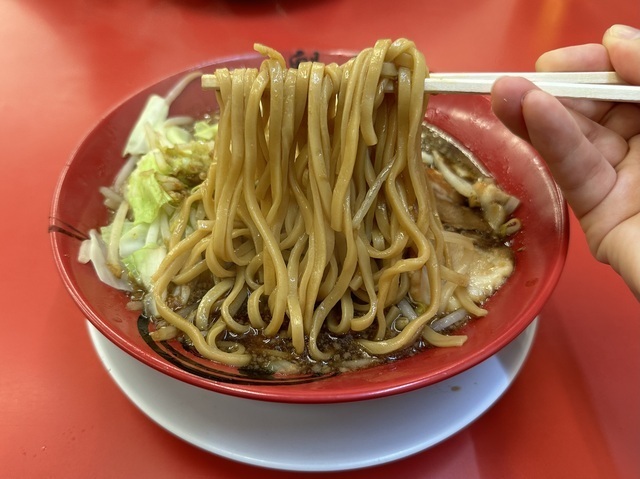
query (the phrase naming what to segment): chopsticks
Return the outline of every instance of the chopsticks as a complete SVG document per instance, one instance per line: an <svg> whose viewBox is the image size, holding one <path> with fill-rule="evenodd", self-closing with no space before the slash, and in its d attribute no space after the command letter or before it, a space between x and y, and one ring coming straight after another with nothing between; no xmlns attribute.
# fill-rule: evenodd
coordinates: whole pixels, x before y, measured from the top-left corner
<svg viewBox="0 0 640 479"><path fill-rule="evenodd" d="M595 100L625 102L640 102L640 86L626 84L615 72L502 72L498 73L432 73L425 81L425 91L432 93L452 93L485 94L490 93L494 82L500 77L509 76L522 77L531 81L539 88L557 97L590 99Z"/></svg>
<svg viewBox="0 0 640 479"><path fill-rule="evenodd" d="M425 81L425 91L434 94L489 94L494 83L499 78L505 76L523 77L531 81L539 88L557 97L590 99L604 101L629 102L640 102L640 86L626 84L615 72L496 72L492 73L431 73ZM217 81L214 75L204 74L201 79L203 89L218 89ZM388 68L383 68L383 76L394 77L394 69L390 64Z"/></svg>

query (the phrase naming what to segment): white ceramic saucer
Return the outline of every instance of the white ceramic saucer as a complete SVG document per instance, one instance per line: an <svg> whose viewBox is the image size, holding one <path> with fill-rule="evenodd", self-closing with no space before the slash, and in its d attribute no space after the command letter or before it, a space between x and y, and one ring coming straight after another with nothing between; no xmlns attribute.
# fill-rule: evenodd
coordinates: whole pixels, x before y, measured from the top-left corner
<svg viewBox="0 0 640 479"><path fill-rule="evenodd" d="M268 468L302 471L336 471L373 466L399 459L429 448L463 429L493 405L509 387L524 363L532 344L537 326L537 318L522 334L500 352L471 369L437 384L414 391L389 397L356 402L331 404L283 404L240 398L209 391L169 377L139 362L113 344L88 323L91 339L106 369L121 389L140 410L162 427L186 441L209 452L234 460Z"/></svg>

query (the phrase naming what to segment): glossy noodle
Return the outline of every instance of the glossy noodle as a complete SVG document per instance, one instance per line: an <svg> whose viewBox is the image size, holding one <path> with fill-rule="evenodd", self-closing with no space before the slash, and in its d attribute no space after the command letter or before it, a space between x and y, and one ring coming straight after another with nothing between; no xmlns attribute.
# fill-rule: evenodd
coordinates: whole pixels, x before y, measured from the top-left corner
<svg viewBox="0 0 640 479"><path fill-rule="evenodd" d="M326 361L334 352L318 340L323 330L337 336L353 333L359 345L371 355L387 355L411 346L420 339L436 346L459 346L466 337L441 335L429 326L453 301L473 317L487 314L469 294L468 265L454 263L450 249L473 249L473 242L456 232L445 231L436 209L433 187L427 179L421 148L421 132L428 99L422 84L428 72L423 56L410 40L381 40L342 65L307 62L288 69L280 53L260 45L256 48L266 57L258 69L216 70L219 122L213 160L205 179L183 203L173 229L168 253L153 277L151 289L157 313L166 324L186 334L199 353L212 360L236 366L249 365L252 354L235 339L253 330L266 337L286 337L298 355L308 354L315 361ZM204 276L209 278L195 312L187 319L173 303L182 288L189 294L196 279ZM418 277L430 302L418 304L415 315L400 313ZM186 227L195 208L202 212L196 228ZM400 315L406 319L401 327L391 323Z"/></svg>

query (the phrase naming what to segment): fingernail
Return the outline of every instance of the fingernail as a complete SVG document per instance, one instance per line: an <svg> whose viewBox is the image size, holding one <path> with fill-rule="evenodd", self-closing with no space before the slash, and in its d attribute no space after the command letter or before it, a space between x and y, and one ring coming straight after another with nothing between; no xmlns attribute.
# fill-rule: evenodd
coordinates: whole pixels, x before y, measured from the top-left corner
<svg viewBox="0 0 640 479"><path fill-rule="evenodd" d="M631 40L640 38L640 30L630 26L619 24L617 24L612 26L609 30L610 34L615 37L620 39Z"/></svg>

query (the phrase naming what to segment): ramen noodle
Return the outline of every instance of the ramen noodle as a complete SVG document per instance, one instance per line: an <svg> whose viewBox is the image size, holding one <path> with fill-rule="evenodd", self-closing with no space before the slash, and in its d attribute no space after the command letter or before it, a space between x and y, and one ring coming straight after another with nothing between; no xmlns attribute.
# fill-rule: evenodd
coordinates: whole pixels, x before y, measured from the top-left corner
<svg viewBox="0 0 640 479"><path fill-rule="evenodd" d="M150 152L137 156L129 176L140 175L141 158L155 163L151 173L168 199L147 219L133 218L132 204L141 193L126 181L111 191L115 219L101 239L116 241L138 224L151 224L143 231L157 257L152 270L133 274L114 245L109 262L115 276L142 287L141 302L157 328L151 335L158 340L178 338L209 360L240 367L257 364L284 370L305 360L316 365L339 360L356 368L419 346L462 346L466 336L447 332L466 318L486 315L482 303L512 274L513 258L504 240L519 227L510 216L518 201L498 188L491 179L452 161L426 143L424 119L428 98L423 86L428 73L424 58L410 40L380 40L342 65L305 62L289 69L280 53L258 44L255 48L265 57L259 68L218 69L213 75L219 112L194 126L178 125L183 139L172 144L168 134L146 133ZM165 167L175 155L196 156L196 172L168 175ZM210 131L209 137L198 137L198 131Z"/></svg>

